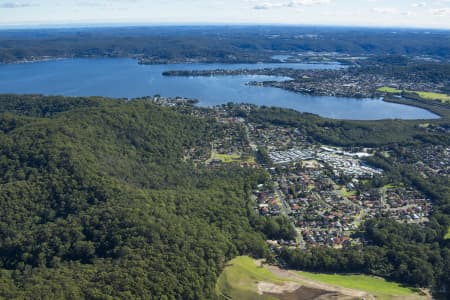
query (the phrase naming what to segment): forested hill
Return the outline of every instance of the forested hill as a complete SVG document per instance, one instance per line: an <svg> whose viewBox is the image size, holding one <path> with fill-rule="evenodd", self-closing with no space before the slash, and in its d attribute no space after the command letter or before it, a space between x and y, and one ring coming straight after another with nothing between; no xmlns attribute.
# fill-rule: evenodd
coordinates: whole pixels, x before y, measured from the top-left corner
<svg viewBox="0 0 450 300"><path fill-rule="evenodd" d="M265 251L264 237L250 226L246 201L246 190L264 178L262 174L254 170L229 168L210 170L194 165L185 159L185 151L193 147L200 149L208 148L212 132L216 125L212 120L190 117L145 101L125 101L96 98L74 98L2 95L0 102L0 298L11 299L132 299L213 299L215 282L226 261L238 254Z"/></svg>
<svg viewBox="0 0 450 300"><path fill-rule="evenodd" d="M272 54L288 52L302 52L335 53L353 55L384 55L388 53L393 55L430 56L448 60L450 56L450 32L444 30L392 29L329 27L269 26L154 26L152 27L86 28L22 29L0 30L0 62L6 63L46 58L79 57L133 57L149 63L188 62L194 60L206 62L250 62L271 61Z"/></svg>

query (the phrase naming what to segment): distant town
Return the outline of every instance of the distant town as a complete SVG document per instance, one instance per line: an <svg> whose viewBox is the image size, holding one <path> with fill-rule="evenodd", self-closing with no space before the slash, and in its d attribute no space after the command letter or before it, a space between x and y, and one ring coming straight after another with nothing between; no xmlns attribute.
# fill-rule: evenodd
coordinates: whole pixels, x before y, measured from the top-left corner
<svg viewBox="0 0 450 300"><path fill-rule="evenodd" d="M224 76L247 75L257 75L276 76L288 80L258 81L249 81L248 85L280 88L291 91L306 94L328 96L364 98L372 98L382 96L382 87L390 87L396 90L411 90L432 91L439 90L439 86L430 82L414 80L405 82L404 80L390 78L382 75L374 75L361 72L338 70L299 70L278 68L274 69L266 69L255 70L251 69L235 70L206 70L184 71L169 71L162 73L166 76Z"/></svg>

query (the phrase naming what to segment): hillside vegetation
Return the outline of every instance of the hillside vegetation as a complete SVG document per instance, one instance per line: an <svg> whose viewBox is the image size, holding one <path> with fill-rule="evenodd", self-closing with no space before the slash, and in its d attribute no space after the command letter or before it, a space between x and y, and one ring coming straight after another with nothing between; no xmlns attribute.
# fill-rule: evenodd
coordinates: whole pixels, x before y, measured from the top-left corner
<svg viewBox="0 0 450 300"><path fill-rule="evenodd" d="M388 53L393 55L430 56L448 59L450 51L449 42L450 37L447 31L402 30L394 33L388 29L347 28L283 26L155 26L149 27L42 29L20 30L1 30L0 35L0 62L12 62L45 57L137 57L148 63L184 62L195 60L207 62L248 62L271 61L272 54L309 51L323 53L337 52L352 55L384 55Z"/></svg>
<svg viewBox="0 0 450 300"><path fill-rule="evenodd" d="M387 178L394 177L413 184L433 201L434 211L428 226L401 224L381 217L364 223L360 230L369 244L340 250L319 247L304 251L284 248L278 253L270 252L265 240L292 239L295 231L285 217L262 218L256 215L250 200L251 191L260 183L268 183L265 171L223 163L220 168L208 168L189 159L192 155L207 158L211 155L211 142L231 130L212 118L199 116L199 109L191 106L166 108L144 99L128 101L92 97L88 98L0 95L0 230L0 299L214 299L218 297L216 282L223 287L244 281L250 289L254 284L239 278L249 272L257 281L260 275L272 285L278 282L267 273L252 272L247 263L224 280L220 275L229 261L240 255L248 255L276 260L276 253L289 268L317 272L372 274L413 286L439 288L449 284L450 253L445 235L450 223L448 178L421 179L407 164L394 161L403 146L427 144L450 145L449 136L429 127L447 128L448 117L432 122L424 129L421 121L397 121L375 122L339 121L277 108L257 107L247 112L238 108L229 107L232 113L263 125L278 124L293 126L314 142L351 146L381 146L393 144L389 157L375 155L369 162L384 169ZM238 159L231 156L218 157L224 160Z"/></svg>
<svg viewBox="0 0 450 300"><path fill-rule="evenodd" d="M262 235L255 232L249 223L245 191L264 178L256 171L230 168L208 170L184 161L184 151L194 146L208 149L212 129L215 125L213 121L180 114L145 101L124 101L95 98L73 98L2 95L0 101L0 254L0 298L11 299L132 299L211 299L215 297L214 285L225 263L238 254L266 250Z"/></svg>
<svg viewBox="0 0 450 300"><path fill-rule="evenodd" d="M392 120L370 121L337 120L324 118L308 113L301 113L293 110L274 107L263 107L254 108L250 113L237 110L236 115L243 115L253 122L260 124L293 127L297 128L312 141L318 142L324 144L342 146L356 146L375 147L395 144L402 145L425 143L450 145L450 136L439 133L428 132L418 126L424 121L414 120ZM438 124L447 127L449 123L450 115L450 109L447 107L440 107L439 113L442 115L442 119L430 121L431 124Z"/></svg>

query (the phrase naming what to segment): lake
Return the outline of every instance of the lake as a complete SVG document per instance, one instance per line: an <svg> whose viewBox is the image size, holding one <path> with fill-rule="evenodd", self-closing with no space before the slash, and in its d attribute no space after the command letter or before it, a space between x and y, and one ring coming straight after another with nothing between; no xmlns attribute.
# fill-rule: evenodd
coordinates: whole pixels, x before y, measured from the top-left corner
<svg viewBox="0 0 450 300"><path fill-rule="evenodd" d="M211 106L231 102L242 102L260 105L284 107L337 119L369 120L386 119L434 119L439 117L428 111L415 107L385 102L379 99L361 99L303 95L275 88L251 86L245 84L250 81L281 80L286 78L263 76L228 76L206 77L163 77L162 72L169 70L241 69L249 69L285 67L300 69L336 69L344 67L338 64L302 64L298 63L268 64L183 64L161 65L139 65L135 60L122 58L112 59L70 59L20 64L0 65L0 93L36 94L78 96L102 96L120 98L129 98L151 96L157 94L168 97L180 96L199 100L200 106Z"/></svg>

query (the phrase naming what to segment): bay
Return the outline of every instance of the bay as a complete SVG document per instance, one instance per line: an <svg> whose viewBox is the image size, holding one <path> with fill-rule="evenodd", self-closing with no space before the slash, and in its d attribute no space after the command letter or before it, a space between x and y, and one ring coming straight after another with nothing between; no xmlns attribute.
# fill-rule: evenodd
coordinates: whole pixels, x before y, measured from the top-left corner
<svg viewBox="0 0 450 300"><path fill-rule="evenodd" d="M338 69L344 67L338 64L303 64L299 63L267 64L182 64L160 65L139 65L135 60L123 58L103 58L101 59L71 59L7 65L0 65L0 93L35 94L75 96L101 96L119 98L133 98L158 94L167 97L185 97L199 100L200 106L211 106L231 102L242 102L260 105L283 107L316 114L325 117L340 119L367 120L390 119L434 119L439 117L426 110L415 107L385 102L380 99L359 99L340 97L312 96L295 93L276 88L252 86L245 85L248 81L282 80L287 78L266 76L223 76L201 77L166 77L161 74L169 70L252 69L286 67L300 69Z"/></svg>

